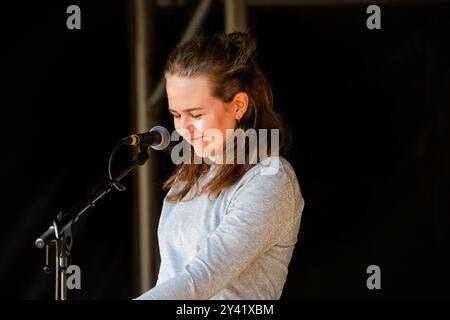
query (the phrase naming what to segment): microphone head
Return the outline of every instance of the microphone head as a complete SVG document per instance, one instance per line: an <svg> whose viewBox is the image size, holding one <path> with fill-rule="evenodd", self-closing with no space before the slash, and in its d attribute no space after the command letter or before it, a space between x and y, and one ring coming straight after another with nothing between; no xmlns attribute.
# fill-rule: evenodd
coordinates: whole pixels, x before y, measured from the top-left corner
<svg viewBox="0 0 450 320"><path fill-rule="evenodd" d="M156 150L162 150L166 148L170 143L170 135L167 129L161 126L155 126L148 131L151 132L156 132L160 134L161 136L161 141L159 144L153 145L152 143L151 147Z"/></svg>

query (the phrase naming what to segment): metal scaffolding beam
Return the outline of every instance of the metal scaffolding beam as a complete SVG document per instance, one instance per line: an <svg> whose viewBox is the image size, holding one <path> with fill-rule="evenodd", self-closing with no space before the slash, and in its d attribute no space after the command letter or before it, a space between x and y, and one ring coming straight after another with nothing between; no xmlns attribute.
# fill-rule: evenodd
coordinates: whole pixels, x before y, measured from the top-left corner
<svg viewBox="0 0 450 320"><path fill-rule="evenodd" d="M150 152L148 161L145 165L138 168L135 182L136 190L134 194L135 213L135 231L138 235L137 258L139 281L139 292L145 292L155 285L157 276L159 262L157 242L157 221L160 211L159 187L155 181L158 181L156 156L154 152ZM147 107L147 95L150 85L150 67L148 62L151 45L150 20L148 16L151 12L152 8L149 1L143 0L133 0L132 6L133 34L133 93L133 127L136 132L146 132L157 123L157 114L153 114Z"/></svg>
<svg viewBox="0 0 450 320"><path fill-rule="evenodd" d="M246 32L247 30L247 22L246 1L244 0L225 0L224 4L225 6L225 33L229 33L237 31Z"/></svg>

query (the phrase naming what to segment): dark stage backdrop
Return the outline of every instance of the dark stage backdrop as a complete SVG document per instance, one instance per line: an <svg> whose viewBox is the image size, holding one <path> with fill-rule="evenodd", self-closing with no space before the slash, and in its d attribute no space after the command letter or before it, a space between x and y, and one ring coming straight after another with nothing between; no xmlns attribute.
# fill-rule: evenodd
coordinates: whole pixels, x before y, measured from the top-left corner
<svg viewBox="0 0 450 320"><path fill-rule="evenodd" d="M366 29L366 5L291 7L249 7L249 28L259 40L259 61L273 83L276 106L294 132L290 160L296 170L306 204L298 241L282 299L326 298L449 298L450 240L449 192L450 8L447 4L381 5L382 30ZM34 247L34 240L49 224L59 210L66 209L87 196L94 187L105 180L108 156L118 139L130 133L131 89L129 19L128 1L78 1L72 2L31 1L1 6L1 131L5 144L1 151L0 297L12 299L53 299L53 278L42 272L44 253ZM133 250L132 183L127 179L127 193L116 193L83 215L74 228L73 263L82 267L82 290L71 293L74 299L130 299L136 295L135 255ZM178 39L195 8L196 2L188 6L158 8L153 18L155 47L151 61L152 76L159 79L166 56ZM216 2L202 30L206 33L222 31L223 7ZM82 28L78 32L66 29L66 7L78 3L82 12ZM368 265L378 265L381 269L381 290L367 290ZM162 155L158 165L163 180L173 167ZM168 113L162 124L172 130L173 126Z"/></svg>

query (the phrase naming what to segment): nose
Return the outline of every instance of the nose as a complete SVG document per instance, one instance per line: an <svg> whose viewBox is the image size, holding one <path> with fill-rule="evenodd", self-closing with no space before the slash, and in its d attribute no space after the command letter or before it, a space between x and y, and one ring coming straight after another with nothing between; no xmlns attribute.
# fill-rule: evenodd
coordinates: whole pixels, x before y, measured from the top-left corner
<svg viewBox="0 0 450 320"><path fill-rule="evenodd" d="M178 124L175 125L176 129L180 135L185 136L193 136L194 132L194 125L192 119L189 118L191 117L187 117L181 116L178 121Z"/></svg>

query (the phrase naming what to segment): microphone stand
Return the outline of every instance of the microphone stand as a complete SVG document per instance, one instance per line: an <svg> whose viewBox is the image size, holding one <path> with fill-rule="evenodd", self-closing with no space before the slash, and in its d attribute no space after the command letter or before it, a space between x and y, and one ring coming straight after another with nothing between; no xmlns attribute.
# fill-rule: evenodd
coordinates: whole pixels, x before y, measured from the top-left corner
<svg viewBox="0 0 450 320"><path fill-rule="evenodd" d="M113 185L121 192L125 191L125 187L119 182L121 180L138 166L142 166L149 159L148 151L149 145L141 145L140 150L135 160L115 178L95 188L92 195L85 201L79 203L73 207L67 212L60 211L50 227L36 240L35 245L41 249L45 247L46 251L46 264L43 271L50 274L51 268L49 264L49 250L51 246L55 246L55 254L56 258L55 265L55 300L68 300L67 283L67 270L70 260L70 254L73 242L71 226L76 222L83 213L91 207L95 207L96 203L112 190Z"/></svg>

